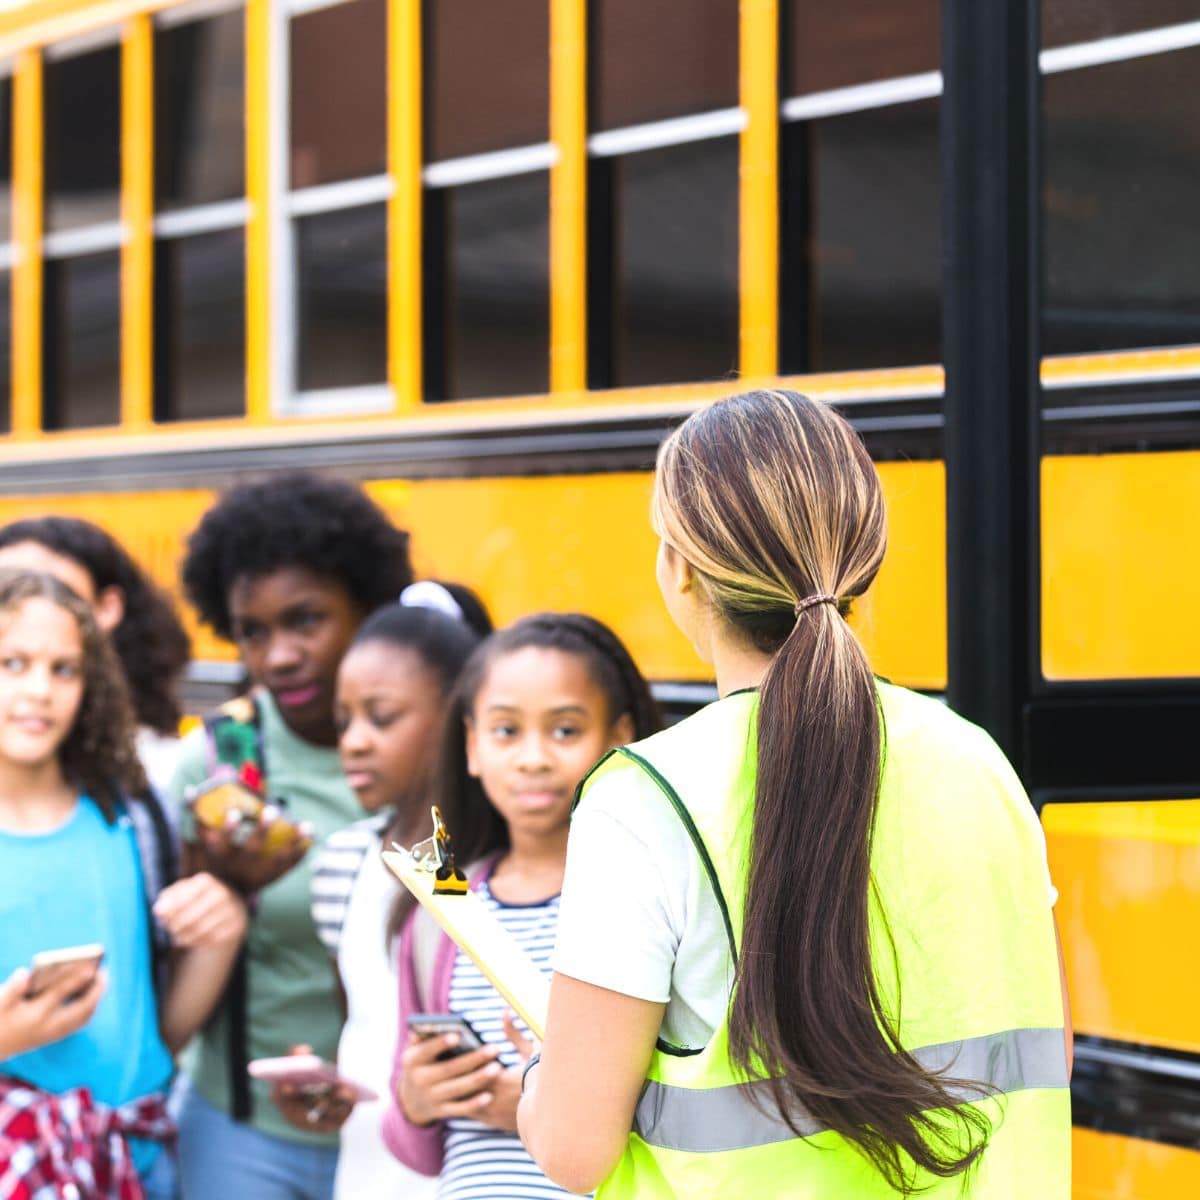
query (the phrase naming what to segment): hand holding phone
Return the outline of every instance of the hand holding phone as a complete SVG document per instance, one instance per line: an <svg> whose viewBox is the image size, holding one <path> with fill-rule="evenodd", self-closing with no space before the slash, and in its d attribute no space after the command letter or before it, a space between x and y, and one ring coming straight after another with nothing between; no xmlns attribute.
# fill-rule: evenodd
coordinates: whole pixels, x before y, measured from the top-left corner
<svg viewBox="0 0 1200 1200"><path fill-rule="evenodd" d="M248 1063L248 1072L252 1077L287 1086L297 1093L321 1094L339 1088L352 1094L355 1101L372 1101L378 1099L378 1093L340 1074L335 1065L311 1053L294 1053L286 1056L256 1059Z"/></svg>
<svg viewBox="0 0 1200 1200"><path fill-rule="evenodd" d="M415 1014L409 1018L409 1042L401 1057L402 1069L397 1095L402 1110L411 1123L422 1125L462 1117L481 1119L493 1100L493 1088L504 1067L497 1061L502 1049L501 1045L484 1045L478 1035L464 1019L452 1014Z"/></svg>
<svg viewBox="0 0 1200 1200"><path fill-rule="evenodd" d="M104 956L104 946L97 944L86 944L55 950L40 952L33 955L25 992L26 999L32 999L49 989L57 982L67 980L74 990L64 998L68 1001L74 999L86 992L99 969Z"/></svg>
<svg viewBox="0 0 1200 1200"><path fill-rule="evenodd" d="M336 1133L344 1123L357 1102L378 1099L374 1091L341 1075L334 1065L309 1052L309 1046L297 1046L291 1055L254 1060L247 1067L252 1077L273 1082L271 1099L285 1119L296 1128L309 1132Z"/></svg>
<svg viewBox="0 0 1200 1200"><path fill-rule="evenodd" d="M438 1057L443 1060L480 1049L485 1043L466 1019L456 1014L444 1013L418 1013L409 1015L407 1022L410 1032L423 1039L447 1035L457 1035L458 1040L453 1046L449 1045Z"/></svg>
<svg viewBox="0 0 1200 1200"><path fill-rule="evenodd" d="M105 993L106 979L95 956L87 956L70 962L62 961L51 970L44 962L36 975L32 968L21 967L0 985L0 1061L62 1040L85 1026L90 1020Z"/></svg>

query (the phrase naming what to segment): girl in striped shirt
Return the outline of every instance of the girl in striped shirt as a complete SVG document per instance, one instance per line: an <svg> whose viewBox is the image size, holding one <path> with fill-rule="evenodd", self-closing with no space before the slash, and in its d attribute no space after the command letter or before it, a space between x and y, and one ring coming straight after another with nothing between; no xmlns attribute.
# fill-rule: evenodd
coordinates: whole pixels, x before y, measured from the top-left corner
<svg viewBox="0 0 1200 1200"><path fill-rule="evenodd" d="M488 639L467 662L449 710L432 790L479 897L539 967L550 973L571 808L576 786L605 751L656 731L660 719L645 682L620 640L604 624L579 614L544 614L523 619ZM515 1130L521 1068L533 1046L476 966L418 912L405 892L396 902L406 920L400 943L401 1029L415 1012L449 1012L465 1017L484 1042L484 1048L443 1059L455 1036L402 1039L393 1073L393 1102L384 1120L384 1139L400 1160L426 1175L439 1175L437 1200L523 1200L567 1195L545 1178L523 1148Z"/></svg>
<svg viewBox="0 0 1200 1200"><path fill-rule="evenodd" d="M429 774L433 748L452 686L467 658L491 625L475 594L458 585L423 582L406 589L399 602L377 610L361 627L339 667L334 711L341 759L348 781L369 816L328 837L317 859L312 882L312 914L317 933L328 950L347 1010L338 1048L338 1068L344 1076L385 1095L396 1036L394 929L388 926L397 884L381 862L380 851L394 840L406 845L425 836L429 810L420 802ZM380 1138L381 1102L352 1103L348 1092L333 1088L324 1098L280 1084L272 1096L287 1121L306 1131L338 1132L340 1146L333 1200L415 1200L431 1195L427 1181L413 1176L388 1154Z"/></svg>

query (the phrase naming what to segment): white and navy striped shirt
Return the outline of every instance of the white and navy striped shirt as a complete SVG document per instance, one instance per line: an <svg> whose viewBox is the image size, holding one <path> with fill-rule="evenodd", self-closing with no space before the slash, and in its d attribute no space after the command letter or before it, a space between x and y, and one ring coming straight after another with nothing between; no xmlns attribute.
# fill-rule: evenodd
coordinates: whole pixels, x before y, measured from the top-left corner
<svg viewBox="0 0 1200 1200"><path fill-rule="evenodd" d="M437 1195L438 1200L517 1200L559 1198L571 1196L546 1178L523 1147L517 1135L505 1133L475 1121L460 1119L447 1122L443 1165ZM508 1068L521 1062L503 1030L503 1018L508 1006L466 954L457 953L453 967L448 1004L450 1011L466 1018L485 1043L499 1043L507 1047L500 1060ZM549 974L558 924L559 896L533 905L505 905L495 899L486 881L480 884L475 893L540 969Z"/></svg>
<svg viewBox="0 0 1200 1200"><path fill-rule="evenodd" d="M311 886L311 913L318 937L332 958L336 959L350 899L357 876L368 853L378 853L391 813L383 812L358 821L330 835L320 849L313 870Z"/></svg>

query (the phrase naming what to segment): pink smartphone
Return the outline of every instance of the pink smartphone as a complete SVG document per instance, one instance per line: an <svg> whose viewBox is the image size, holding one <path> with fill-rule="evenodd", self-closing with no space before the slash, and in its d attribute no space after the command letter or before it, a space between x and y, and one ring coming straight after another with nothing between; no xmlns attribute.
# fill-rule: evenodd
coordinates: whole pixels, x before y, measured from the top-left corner
<svg viewBox="0 0 1200 1200"><path fill-rule="evenodd" d="M278 1057L255 1059L248 1064L248 1072L252 1077L266 1081L292 1084L304 1089L311 1089L315 1092L322 1092L337 1086L345 1087L353 1093L356 1102L377 1100L379 1096L376 1092L341 1075L335 1066L315 1055L290 1055Z"/></svg>

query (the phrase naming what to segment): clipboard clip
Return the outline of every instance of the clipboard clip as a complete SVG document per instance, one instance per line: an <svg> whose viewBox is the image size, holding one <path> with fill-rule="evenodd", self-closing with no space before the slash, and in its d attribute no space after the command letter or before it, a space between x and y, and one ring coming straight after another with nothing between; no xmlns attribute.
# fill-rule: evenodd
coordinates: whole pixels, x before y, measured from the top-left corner
<svg viewBox="0 0 1200 1200"><path fill-rule="evenodd" d="M457 867L452 841L437 806L432 806L431 811L433 823L433 833L431 837L415 844L410 852L416 868L434 873L435 879L433 895L465 895L469 886L466 875Z"/></svg>

